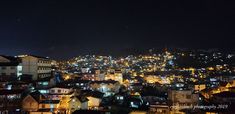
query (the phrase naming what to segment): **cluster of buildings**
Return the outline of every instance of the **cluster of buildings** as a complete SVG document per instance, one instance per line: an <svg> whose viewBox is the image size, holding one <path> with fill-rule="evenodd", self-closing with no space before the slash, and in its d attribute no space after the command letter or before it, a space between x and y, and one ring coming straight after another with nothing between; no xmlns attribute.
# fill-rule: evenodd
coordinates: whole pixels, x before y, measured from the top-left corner
<svg viewBox="0 0 235 114"><path fill-rule="evenodd" d="M15 113L36 114L50 114L54 113L61 114L66 114L79 113L79 111L96 111L100 113L112 114L113 112L126 113L173 114L198 113L203 114L212 113L220 113L232 111L235 103L235 59L234 55L230 53L195 51L165 51L155 54L138 55L138 56L131 55L124 57L119 57L88 55L75 57L66 61L55 61L48 58L30 55L23 55L14 57L0 55L0 113L7 114Z"/></svg>

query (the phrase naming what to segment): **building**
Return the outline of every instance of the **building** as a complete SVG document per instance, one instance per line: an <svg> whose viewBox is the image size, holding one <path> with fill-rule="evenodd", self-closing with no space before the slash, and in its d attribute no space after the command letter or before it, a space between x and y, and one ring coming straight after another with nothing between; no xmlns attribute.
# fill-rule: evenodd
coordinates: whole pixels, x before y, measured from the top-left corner
<svg viewBox="0 0 235 114"><path fill-rule="evenodd" d="M111 80L118 81L121 85L123 82L123 78L122 71L120 70L116 70L114 71L108 72L105 76L105 80Z"/></svg>
<svg viewBox="0 0 235 114"><path fill-rule="evenodd" d="M106 94L103 96L107 96L114 95L114 94L119 92L120 86L121 86L119 82L111 80L106 80L108 81L94 81L90 83L90 87L93 91L94 90L101 92Z"/></svg>
<svg viewBox="0 0 235 114"><path fill-rule="evenodd" d="M104 96L104 94L100 92L96 91L93 91L91 92L86 96L88 100L88 108L94 110L98 110L100 106L102 99Z"/></svg>
<svg viewBox="0 0 235 114"><path fill-rule="evenodd" d="M42 78L35 81L34 80L35 85L35 89L40 90L41 93L49 93L48 89L51 87L53 87L55 84L55 79L50 77L45 77L47 78Z"/></svg>
<svg viewBox="0 0 235 114"><path fill-rule="evenodd" d="M128 94L125 92L121 92L114 95L114 103L118 104L119 105L123 105L125 101L126 99L127 101Z"/></svg>
<svg viewBox="0 0 235 114"><path fill-rule="evenodd" d="M219 87L218 88L219 91L221 92L225 91L229 91L229 88L233 86L232 85L230 82L221 82Z"/></svg>
<svg viewBox="0 0 235 114"><path fill-rule="evenodd" d="M28 95L24 98L23 97L22 104L22 110L26 112L38 111L39 107L39 104L41 101L46 99L47 98L38 91L34 91L36 92L33 92Z"/></svg>
<svg viewBox="0 0 235 114"><path fill-rule="evenodd" d="M74 112L76 110L81 110L79 109L83 110L87 110L88 108L88 99L86 97L78 96L72 96L69 102L67 103L69 103L69 107L68 108L70 113Z"/></svg>
<svg viewBox="0 0 235 114"><path fill-rule="evenodd" d="M168 93L168 100L170 101L170 105L175 108L172 108L172 110L178 111L182 109L190 109L192 105L193 106L198 105L199 101L199 96L198 94L194 94L192 90L169 90Z"/></svg>
<svg viewBox="0 0 235 114"><path fill-rule="evenodd" d="M162 104L163 105L159 104L161 105L150 105L149 112L149 114L170 114L170 107L165 104L166 105Z"/></svg>
<svg viewBox="0 0 235 114"><path fill-rule="evenodd" d="M17 89L19 90L0 90L0 114L6 114L10 113L9 114L13 113L16 114L20 114L21 108L21 99L23 90L21 89Z"/></svg>
<svg viewBox="0 0 235 114"><path fill-rule="evenodd" d="M99 81L100 80L98 76L93 73L84 73L82 74L81 75L81 79L84 80L97 81Z"/></svg>
<svg viewBox="0 0 235 114"><path fill-rule="evenodd" d="M82 67L81 70L82 73L88 73L90 69L86 67Z"/></svg>
<svg viewBox="0 0 235 114"><path fill-rule="evenodd" d="M198 84L194 85L194 90L197 91L201 91L205 89L206 89L206 84Z"/></svg>
<svg viewBox="0 0 235 114"><path fill-rule="evenodd" d="M72 92L72 89L70 88L54 87L52 89L51 87L49 93L52 94L68 94Z"/></svg>
<svg viewBox="0 0 235 114"><path fill-rule="evenodd" d="M6 56L0 55L0 81L9 81L13 80L11 81L19 80L21 75L22 75L22 65L19 58L10 56Z"/></svg>
<svg viewBox="0 0 235 114"><path fill-rule="evenodd" d="M79 75L81 75L81 79L83 80L98 81L103 81L105 79L105 75L103 71L102 73L99 69L91 69L89 73L83 73Z"/></svg>
<svg viewBox="0 0 235 114"><path fill-rule="evenodd" d="M89 89L89 86L91 81L89 80L65 80L64 82L59 84L59 86L71 88L79 88L83 90L85 90Z"/></svg>
<svg viewBox="0 0 235 114"><path fill-rule="evenodd" d="M38 108L39 106L39 110L37 111L46 110L49 112L58 112L58 111L62 113L60 114L66 114L62 112L64 112L64 110L59 110L58 106L59 107L60 100L42 100L39 104Z"/></svg>
<svg viewBox="0 0 235 114"><path fill-rule="evenodd" d="M51 112L58 112L58 111L62 113L60 114L65 114L65 111L64 110L60 110L59 108L60 102L60 100L55 100L49 99L44 95L39 92L40 91L36 91L34 92L33 92L28 95L24 98L23 97L22 106L22 110L25 112L33 113L32 112L36 114L36 113L44 111Z"/></svg>
<svg viewBox="0 0 235 114"><path fill-rule="evenodd" d="M51 65L52 67L51 62L51 60L50 59L46 57L42 57L30 55L23 55L18 57L22 58L21 59L22 63L22 69L23 67L22 72L23 74L32 75L32 79L35 80L42 78L49 77L50 77L52 72Z"/></svg>
<svg viewBox="0 0 235 114"><path fill-rule="evenodd" d="M58 106L57 104L57 110L60 110L60 113L64 112L65 113L69 111L68 108L70 99L71 99L70 97L72 96L73 92L72 88L56 87L51 88L49 90L49 94L47 94L47 97L49 100L60 101L59 104Z"/></svg>

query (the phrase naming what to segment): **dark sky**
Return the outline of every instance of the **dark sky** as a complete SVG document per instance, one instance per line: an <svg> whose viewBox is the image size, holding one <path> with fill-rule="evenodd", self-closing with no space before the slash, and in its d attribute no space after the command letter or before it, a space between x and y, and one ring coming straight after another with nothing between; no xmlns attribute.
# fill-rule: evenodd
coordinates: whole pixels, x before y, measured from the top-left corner
<svg viewBox="0 0 235 114"><path fill-rule="evenodd" d="M29 53L44 56L49 56L55 58L66 58L82 54L121 54L131 49L142 49L164 47L203 48L216 48L235 49L235 5L233 1L215 0L208 1L206 0L188 0L182 1L174 0L170 1L166 0L135 0L131 1L125 0L122 1L118 0L76 0L72 1L66 0L31 0L27 1L19 0L0 0L0 53L12 55Z"/></svg>

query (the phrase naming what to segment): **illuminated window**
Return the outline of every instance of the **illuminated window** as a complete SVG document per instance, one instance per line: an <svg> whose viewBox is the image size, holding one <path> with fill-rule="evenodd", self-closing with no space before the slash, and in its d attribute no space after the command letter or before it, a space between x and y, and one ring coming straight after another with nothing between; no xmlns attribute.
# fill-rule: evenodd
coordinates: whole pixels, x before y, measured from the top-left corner
<svg viewBox="0 0 235 114"><path fill-rule="evenodd" d="M39 90L39 92L44 94L47 93L47 90Z"/></svg>
<svg viewBox="0 0 235 114"><path fill-rule="evenodd" d="M120 100L124 100L123 99L122 95L121 97L119 97Z"/></svg>
<svg viewBox="0 0 235 114"><path fill-rule="evenodd" d="M42 85L48 85L48 82L43 82Z"/></svg>

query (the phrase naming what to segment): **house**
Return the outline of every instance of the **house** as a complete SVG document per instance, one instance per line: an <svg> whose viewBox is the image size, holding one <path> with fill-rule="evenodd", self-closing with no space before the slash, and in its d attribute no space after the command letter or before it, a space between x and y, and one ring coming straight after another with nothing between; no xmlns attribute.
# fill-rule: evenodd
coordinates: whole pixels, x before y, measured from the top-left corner
<svg viewBox="0 0 235 114"><path fill-rule="evenodd" d="M114 95L115 99L114 97L114 102L117 104L121 105L125 102L123 101L126 100L127 94L125 93L118 93Z"/></svg>
<svg viewBox="0 0 235 114"><path fill-rule="evenodd" d="M56 87L58 86L54 87L53 87L49 89L49 94L47 95L48 99L53 100L59 100L60 102L59 101L59 106L57 106L58 110L65 112L66 112L69 110L67 109L69 105L68 101L69 103L70 97L71 97L73 93L73 89L69 88L61 87Z"/></svg>
<svg viewBox="0 0 235 114"><path fill-rule="evenodd" d="M92 90L99 91L103 93L105 93L104 97L105 96L109 96L114 95L114 94L119 92L120 87L120 83L116 81L110 80L106 80L108 81L94 81L90 83L90 87Z"/></svg>
<svg viewBox="0 0 235 114"><path fill-rule="evenodd" d="M99 109L100 104L104 95L104 94L98 91L92 91L90 92L86 95L88 100L88 108L91 109L95 109L95 110Z"/></svg>
<svg viewBox="0 0 235 114"><path fill-rule="evenodd" d="M118 81L121 85L123 82L123 78L122 71L120 70L113 70L115 71L108 72L105 76L105 80L111 80Z"/></svg>
<svg viewBox="0 0 235 114"><path fill-rule="evenodd" d="M143 104L143 100L139 98L135 97L131 97L128 99L129 103L129 107L134 108L140 108Z"/></svg>
<svg viewBox="0 0 235 114"><path fill-rule="evenodd" d="M150 105L149 112L151 114L170 114L170 107L168 105L164 104L161 104L157 105Z"/></svg>
<svg viewBox="0 0 235 114"><path fill-rule="evenodd" d="M64 87L73 88L73 87L78 88L85 90L89 89L89 86L91 81L90 80L86 80L74 79L69 79L71 80L66 80L62 83L61 83L57 86L62 87L60 86Z"/></svg>
<svg viewBox="0 0 235 114"><path fill-rule="evenodd" d="M174 106L178 106L179 107L173 110L177 110L175 111L180 110L188 106L197 105L198 105L199 101L199 94L193 93L193 91L191 90L169 90L168 93L168 98L170 105Z"/></svg>
<svg viewBox="0 0 235 114"><path fill-rule="evenodd" d="M91 81L89 80L75 80L74 82L73 80L74 87L77 87L81 89L85 90L89 88L89 85Z"/></svg>
<svg viewBox="0 0 235 114"><path fill-rule="evenodd" d="M232 85L230 82L221 82L219 88L218 88L220 92L227 91L229 91L229 88L233 86Z"/></svg>
<svg viewBox="0 0 235 114"><path fill-rule="evenodd" d="M218 87L219 85L220 84L218 79L216 78L209 78L208 80L207 78L205 85L206 83L206 88Z"/></svg>
<svg viewBox="0 0 235 114"><path fill-rule="evenodd" d="M235 80L234 78L231 84L232 84L232 87L235 87Z"/></svg>
<svg viewBox="0 0 235 114"><path fill-rule="evenodd" d="M167 99L163 97L155 96L143 96L142 98L144 99L142 100L146 102L150 105L156 105L163 104L167 103Z"/></svg>
<svg viewBox="0 0 235 114"><path fill-rule="evenodd" d="M22 110L27 111L25 112L37 111L39 108L39 104L41 101L46 99L47 98L38 91L34 91L36 92L33 92L28 95L24 98L23 97L22 106Z"/></svg>
<svg viewBox="0 0 235 114"><path fill-rule="evenodd" d="M65 110L60 110L58 109L60 101L61 100L53 100L47 99L49 100L43 100L39 102L39 107L38 105L39 109L38 111L43 110L49 110L51 112L57 112L58 111L62 112Z"/></svg>
<svg viewBox="0 0 235 114"><path fill-rule="evenodd" d="M162 82L161 81L161 77L156 75L146 75L144 78L144 80L148 83Z"/></svg>
<svg viewBox="0 0 235 114"><path fill-rule="evenodd" d="M48 111L52 112L56 112L60 111L62 114L66 113L65 110L61 110L59 109L60 101L61 100L55 100L49 99L38 91L34 91L36 92L33 92L28 95L23 99L22 104L22 109L23 111L32 113L33 112L35 113L40 112L44 112L45 110Z"/></svg>
<svg viewBox="0 0 235 114"><path fill-rule="evenodd" d="M60 110L64 110L62 111L66 112L70 111L68 110L70 98L72 95L73 94L69 94L65 95L61 95L60 94L59 99L56 100L60 100L59 106L58 109Z"/></svg>
<svg viewBox="0 0 235 114"><path fill-rule="evenodd" d="M0 81L13 81L18 80L20 79L20 75L22 75L22 65L20 59L16 57L8 56L0 55Z"/></svg>
<svg viewBox="0 0 235 114"><path fill-rule="evenodd" d="M17 89L19 90L0 90L0 114L4 113L5 112L17 114L20 114L20 112L19 112L21 108L21 98L23 90L21 89Z"/></svg>
<svg viewBox="0 0 235 114"><path fill-rule="evenodd" d="M195 84L194 86L194 90L197 91L201 91L205 89L206 89L206 84Z"/></svg>
<svg viewBox="0 0 235 114"><path fill-rule="evenodd" d="M49 89L49 93L52 94L68 94L72 92L73 90L71 88L59 87L53 87Z"/></svg>
<svg viewBox="0 0 235 114"><path fill-rule="evenodd" d="M47 89L51 87L55 86L55 81L53 77L48 77L44 78L41 78L35 81L34 80L35 86L35 88L38 89Z"/></svg>
<svg viewBox="0 0 235 114"><path fill-rule="evenodd" d="M88 108L88 99L86 97L82 96L72 96L70 100L71 101L68 101L69 106L68 107L70 113L75 111L76 110L81 110L79 109L83 110L87 110Z"/></svg>
<svg viewBox="0 0 235 114"><path fill-rule="evenodd" d="M102 73L99 69L96 68L92 68L94 69L90 69L89 73L83 73L79 75L81 75L81 79L83 80L98 81L103 81L105 79L105 75L103 71Z"/></svg>
<svg viewBox="0 0 235 114"><path fill-rule="evenodd" d="M98 81L99 79L100 78L93 73L84 73L79 75L81 75L81 80L87 80L94 81Z"/></svg>
<svg viewBox="0 0 235 114"><path fill-rule="evenodd" d="M11 89L9 88L13 89L21 89L25 90L26 89L30 86L32 86L32 83L30 82L16 81L11 81L13 82L8 82L10 83L6 84L8 87L7 89ZM10 86L11 87L9 87L9 86Z"/></svg>
<svg viewBox="0 0 235 114"><path fill-rule="evenodd" d="M143 84L141 83L132 83L132 85L131 83L129 87L130 89L130 90L134 91L138 91L138 92L142 90L143 88Z"/></svg>

